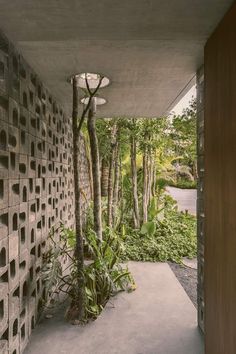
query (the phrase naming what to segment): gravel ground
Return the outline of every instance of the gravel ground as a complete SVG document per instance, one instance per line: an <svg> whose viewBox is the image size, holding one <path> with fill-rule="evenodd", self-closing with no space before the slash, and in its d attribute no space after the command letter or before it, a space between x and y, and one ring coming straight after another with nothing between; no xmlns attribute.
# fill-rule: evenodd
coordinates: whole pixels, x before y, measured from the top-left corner
<svg viewBox="0 0 236 354"><path fill-rule="evenodd" d="M169 262L169 264L172 270L182 286L193 303L196 308L197 308L197 270L192 268L180 265L175 263Z"/></svg>

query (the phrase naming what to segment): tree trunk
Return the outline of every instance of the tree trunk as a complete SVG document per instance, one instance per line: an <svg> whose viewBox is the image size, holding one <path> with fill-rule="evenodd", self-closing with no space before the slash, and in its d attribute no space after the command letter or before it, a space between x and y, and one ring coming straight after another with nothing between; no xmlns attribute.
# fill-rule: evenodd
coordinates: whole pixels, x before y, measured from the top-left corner
<svg viewBox="0 0 236 354"><path fill-rule="evenodd" d="M145 147L143 155L143 203L142 207L143 211L143 223L146 223L147 221L148 215L147 204L147 197L148 177L147 175L148 171L147 162L148 164L147 157L147 148Z"/></svg>
<svg viewBox="0 0 236 354"><path fill-rule="evenodd" d="M120 142L116 141L115 155L114 170L114 180L113 199L112 214L113 224L115 221L118 204L119 183L120 166L119 165L119 143Z"/></svg>
<svg viewBox="0 0 236 354"><path fill-rule="evenodd" d="M102 161L101 182L101 194L104 198L105 197L108 195L108 185L109 171L109 167L107 162L104 158Z"/></svg>
<svg viewBox="0 0 236 354"><path fill-rule="evenodd" d="M79 167L79 155L80 137L80 133L78 129L78 95L77 82L75 77L73 80L73 110L72 114L73 134L73 158L74 180L74 185L75 207L75 222L76 244L75 254L77 261L77 269L78 273L77 278L77 295L76 304L72 304L75 308L77 320L83 321L85 314L85 295L84 268L84 263L83 240L82 225L81 214L80 210L81 210L80 180Z"/></svg>
<svg viewBox="0 0 236 354"><path fill-rule="evenodd" d="M148 175L147 182L147 209L149 206L152 195L152 191L153 177L153 158L152 153L150 150L148 153L148 165L147 170L148 168L147 175Z"/></svg>
<svg viewBox="0 0 236 354"><path fill-rule="evenodd" d="M120 226L123 222L124 214L124 206L123 189L123 185L122 168L122 160L120 155L119 158L119 163L120 167L119 165L120 173L120 194L119 192L120 206L121 213L120 220Z"/></svg>
<svg viewBox="0 0 236 354"><path fill-rule="evenodd" d="M113 184L114 164L115 151L116 139L116 135L117 127L115 123L112 128L111 137L111 149L109 163L109 168L108 187L108 203L107 207L108 221L108 226L111 227L113 222L112 217L113 196Z"/></svg>
<svg viewBox="0 0 236 354"><path fill-rule="evenodd" d="M136 228L140 228L140 219L139 208L138 195L137 178L137 174L136 155L136 150L137 150L135 138L134 136L131 136L131 146L130 150L131 168L132 184L133 204L134 211L133 215L134 219L134 227Z"/></svg>
<svg viewBox="0 0 236 354"><path fill-rule="evenodd" d="M156 190L157 174L157 167L156 154L156 150L154 154L153 165L153 176L152 180L153 178L152 189L152 197L155 197L156 195Z"/></svg>
<svg viewBox="0 0 236 354"><path fill-rule="evenodd" d="M99 150L97 137L96 133L95 118L95 102L93 98L90 106L88 116L87 127L89 135L90 142L91 156L92 165L93 183L93 199L94 207L93 205L94 223L94 229L96 233L99 240L102 241L102 225L101 202L101 194L100 173Z"/></svg>

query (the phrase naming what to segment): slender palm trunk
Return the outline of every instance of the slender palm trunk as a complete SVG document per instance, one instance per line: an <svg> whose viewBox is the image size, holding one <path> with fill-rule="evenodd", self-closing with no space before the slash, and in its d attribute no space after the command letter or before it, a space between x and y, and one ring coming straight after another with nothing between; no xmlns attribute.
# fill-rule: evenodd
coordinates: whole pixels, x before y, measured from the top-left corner
<svg viewBox="0 0 236 354"><path fill-rule="evenodd" d="M73 110L72 114L73 130L73 157L74 179L74 184L75 206L75 224L76 242L76 246L75 253L77 260L77 270L78 274L77 281L77 293L76 304L72 304L76 307L76 315L78 320L83 320L85 313L85 285L83 272L84 268L83 236L82 228L81 209L80 181L79 157L80 137L80 133L78 127L78 92L76 78L73 78Z"/></svg>
<svg viewBox="0 0 236 354"><path fill-rule="evenodd" d="M148 210L147 204L148 198L147 194L148 186L148 161L147 150L146 146L144 151L143 158L143 201L142 205L143 217L143 223L146 223L148 218Z"/></svg>
<svg viewBox="0 0 236 354"><path fill-rule="evenodd" d="M109 168L108 187L108 202L107 206L108 222L108 226L111 227L113 222L112 217L113 196L113 191L114 183L113 185L114 166L115 151L116 141L116 135L117 127L115 123L112 128L111 137L111 150L109 162Z"/></svg>
<svg viewBox="0 0 236 354"><path fill-rule="evenodd" d="M150 201L152 196L152 192L153 176L153 158L152 153L149 149L148 158L148 174L147 197L147 207L149 207Z"/></svg>
<svg viewBox="0 0 236 354"><path fill-rule="evenodd" d="M112 213L113 225L114 223L116 218L118 205L118 201L119 185L120 174L119 155L119 143L117 140L116 145L115 153L114 170L114 181L113 198Z"/></svg>
<svg viewBox="0 0 236 354"><path fill-rule="evenodd" d="M94 229L96 233L99 240L102 241L102 225L101 202L101 194L100 173L99 150L97 137L96 133L95 116L95 109L94 105L95 105L94 99L92 99L91 106L89 110L88 116L87 127L89 135L90 142L91 156L92 165L93 183L93 201L94 205L93 209L94 219Z"/></svg>
<svg viewBox="0 0 236 354"><path fill-rule="evenodd" d="M120 173L120 191L119 195L120 203L121 214L120 219L120 226L123 222L124 214L124 206L123 189L123 184L122 167L122 160L120 155L119 159L120 159L119 163Z"/></svg>
<svg viewBox="0 0 236 354"><path fill-rule="evenodd" d="M137 151L136 141L134 136L131 136L131 147L130 151L131 167L132 185L133 205L134 210L133 214L134 222L134 227L136 228L140 228L140 220L139 207L138 196L137 177L137 170L136 157Z"/></svg>
<svg viewBox="0 0 236 354"><path fill-rule="evenodd" d="M152 180L153 178L152 189L152 197L155 197L156 195L156 189L157 173L157 165L156 156L156 152L155 150L153 161L153 176Z"/></svg>

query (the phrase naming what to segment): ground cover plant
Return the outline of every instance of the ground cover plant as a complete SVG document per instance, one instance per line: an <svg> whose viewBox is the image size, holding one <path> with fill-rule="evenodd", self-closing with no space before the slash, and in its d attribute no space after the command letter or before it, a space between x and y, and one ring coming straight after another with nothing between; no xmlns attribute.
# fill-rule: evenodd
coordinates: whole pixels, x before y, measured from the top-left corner
<svg viewBox="0 0 236 354"><path fill-rule="evenodd" d="M135 230L131 228L127 228L126 232L125 245L123 256L123 260L146 261L157 262L172 261L181 264L183 257L194 258L197 252L196 227L196 218L188 213L180 212L177 209L174 201L172 201L168 198L163 215L159 218L148 222L142 226L141 230Z"/></svg>

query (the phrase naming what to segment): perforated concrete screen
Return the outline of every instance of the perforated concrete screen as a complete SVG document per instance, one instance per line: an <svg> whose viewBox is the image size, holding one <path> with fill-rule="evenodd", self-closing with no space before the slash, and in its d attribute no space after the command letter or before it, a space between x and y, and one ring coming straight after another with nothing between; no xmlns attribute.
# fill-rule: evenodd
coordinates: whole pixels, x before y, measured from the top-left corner
<svg viewBox="0 0 236 354"><path fill-rule="evenodd" d="M42 257L48 249L48 235L50 230L54 230L55 241L59 241L59 226L61 221L68 227L74 227L74 203L72 153L72 139L71 120L64 113L62 108L54 99L41 82L39 78L27 64L23 58L14 48L2 34L0 40L0 353L18 354L22 352L26 345L31 332L35 325L39 310L40 298L44 296L44 290L41 278ZM85 148L82 140L81 147L81 159L82 185L85 195L90 196L89 173Z"/></svg>

